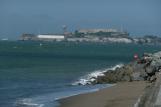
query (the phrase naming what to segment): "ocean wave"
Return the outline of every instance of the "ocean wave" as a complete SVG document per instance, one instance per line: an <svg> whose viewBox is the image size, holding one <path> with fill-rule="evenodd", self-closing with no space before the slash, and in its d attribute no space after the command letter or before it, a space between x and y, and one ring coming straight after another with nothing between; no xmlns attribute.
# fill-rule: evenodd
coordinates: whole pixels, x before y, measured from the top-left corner
<svg viewBox="0 0 161 107"><path fill-rule="evenodd" d="M16 99L16 101L14 103L14 107L58 107L60 105L59 100L73 96L83 94L99 91L101 89L107 88L116 85L114 84L99 84L95 85L88 85L84 86L78 85L80 86L76 85L78 86L69 87L64 90L60 90L59 92L54 92L50 93L40 94L35 96L27 97L29 98L24 98Z"/></svg>
<svg viewBox="0 0 161 107"><path fill-rule="evenodd" d="M28 98L23 98L25 99L20 99L16 101L14 105L17 107L44 107L44 104L40 104L34 103L33 104L32 99Z"/></svg>
<svg viewBox="0 0 161 107"><path fill-rule="evenodd" d="M88 85L92 83L94 81L95 81L98 76L104 76L104 73L109 71L110 70L116 70L114 69L119 68L123 66L123 64L118 64L114 66L106 69L101 70L97 70L82 77L77 80L76 82L72 83L72 85Z"/></svg>

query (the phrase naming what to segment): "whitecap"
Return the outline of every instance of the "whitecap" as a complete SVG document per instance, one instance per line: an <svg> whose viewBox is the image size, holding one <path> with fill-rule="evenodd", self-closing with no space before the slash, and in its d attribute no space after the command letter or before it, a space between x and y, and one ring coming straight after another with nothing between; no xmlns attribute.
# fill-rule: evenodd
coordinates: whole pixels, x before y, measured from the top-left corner
<svg viewBox="0 0 161 107"><path fill-rule="evenodd" d="M80 78L76 81L73 83L71 84L74 85L85 85L90 84L94 81L95 81L98 76L104 76L104 73L110 71L108 70L113 70L113 71L118 68L120 68L124 65L122 64L118 64L114 66L106 69L101 70L97 70L84 76Z"/></svg>
<svg viewBox="0 0 161 107"><path fill-rule="evenodd" d="M40 104L34 103L33 104L32 99L28 98L23 98L25 99L20 99L16 101L14 105L17 107L44 107L44 104Z"/></svg>

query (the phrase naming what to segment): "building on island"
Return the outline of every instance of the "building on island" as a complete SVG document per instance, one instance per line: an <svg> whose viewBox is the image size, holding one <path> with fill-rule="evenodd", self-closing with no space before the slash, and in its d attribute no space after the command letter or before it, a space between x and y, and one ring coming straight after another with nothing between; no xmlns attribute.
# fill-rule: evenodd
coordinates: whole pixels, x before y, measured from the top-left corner
<svg viewBox="0 0 161 107"><path fill-rule="evenodd" d="M75 31L75 36L83 37L88 36L99 36L97 37L102 38L107 37L105 38L110 37L117 37L115 38L120 37L129 37L129 33L121 30L122 31L120 31L116 29L82 29Z"/></svg>
<svg viewBox="0 0 161 107"><path fill-rule="evenodd" d="M26 40L36 40L36 35L32 34L23 34L21 35L19 40L25 41Z"/></svg>
<svg viewBox="0 0 161 107"><path fill-rule="evenodd" d="M92 33L105 32L118 32L118 30L114 29L82 29L78 30L78 33L82 33L87 34Z"/></svg>
<svg viewBox="0 0 161 107"><path fill-rule="evenodd" d="M41 41L61 41L65 39L64 35L37 35L37 39Z"/></svg>
<svg viewBox="0 0 161 107"><path fill-rule="evenodd" d="M64 28L64 33L62 34L41 34L37 35L29 34L23 34L20 38L20 40L24 40L25 42L25 40L40 41L61 41L78 42L105 42L114 43L112 42L119 43L132 43L132 41L133 41L131 37L130 37L128 32L125 32L121 30L122 31L115 29L84 29L76 30L75 32L71 33L66 32L66 26L62 27Z"/></svg>
<svg viewBox="0 0 161 107"><path fill-rule="evenodd" d="M64 35L53 35L45 34L39 35L27 34L23 34L20 38L20 40L26 41L24 40L38 41L62 41L66 38L65 37Z"/></svg>

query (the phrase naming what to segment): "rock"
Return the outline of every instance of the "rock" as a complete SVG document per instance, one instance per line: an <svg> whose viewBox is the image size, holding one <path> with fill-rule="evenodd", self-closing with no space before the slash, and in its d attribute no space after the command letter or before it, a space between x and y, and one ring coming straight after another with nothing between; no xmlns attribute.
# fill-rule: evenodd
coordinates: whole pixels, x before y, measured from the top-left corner
<svg viewBox="0 0 161 107"><path fill-rule="evenodd" d="M123 75L122 81L128 81L128 82L132 81L132 80L131 76L127 75L125 75L124 77Z"/></svg>
<svg viewBox="0 0 161 107"><path fill-rule="evenodd" d="M157 72L161 72L161 66L160 66L158 67L157 68Z"/></svg>
<svg viewBox="0 0 161 107"><path fill-rule="evenodd" d="M157 67L161 66L161 59L156 59L151 62L151 66L156 66Z"/></svg>
<svg viewBox="0 0 161 107"><path fill-rule="evenodd" d="M153 74L155 72L155 68L153 66L149 66L145 68L145 72L149 74Z"/></svg>
<svg viewBox="0 0 161 107"><path fill-rule="evenodd" d="M139 63L136 61L134 61L128 64L123 66L123 67L115 69L116 70L110 70L104 73L104 76L100 76L95 79L95 81L92 81L92 84L96 84L109 83L114 83L122 81L130 81L147 80L151 82L155 81L156 79L156 72L161 72L161 52L157 52L159 53L151 54L147 54L147 53L143 55L144 56L140 59L142 60L141 63Z"/></svg>
<svg viewBox="0 0 161 107"><path fill-rule="evenodd" d="M148 53L144 53L143 55L143 59L147 62L152 61L153 57L152 58L153 54Z"/></svg>
<svg viewBox="0 0 161 107"><path fill-rule="evenodd" d="M122 67L118 69L117 69L114 71L110 70L104 73L105 76L101 76L96 79L95 83L100 83L98 84L103 83L115 83L119 81L132 81L132 76L131 75L133 71L132 67L128 65Z"/></svg>
<svg viewBox="0 0 161 107"><path fill-rule="evenodd" d="M140 78L143 78L140 80L144 79L145 81L148 76L148 75L145 71L141 71L143 72L140 72Z"/></svg>
<svg viewBox="0 0 161 107"><path fill-rule="evenodd" d="M156 81L156 75L154 75L150 78L150 82L152 82Z"/></svg>
<svg viewBox="0 0 161 107"><path fill-rule="evenodd" d="M132 75L132 80L135 81L145 80L145 76L146 78L147 76L146 72L145 74L141 74L141 72L134 72Z"/></svg>
<svg viewBox="0 0 161 107"><path fill-rule="evenodd" d="M136 72L145 72L145 67L144 69L145 65L146 64L141 64L135 63L132 67L133 71Z"/></svg>
<svg viewBox="0 0 161 107"><path fill-rule="evenodd" d="M158 52L153 54L153 56L155 56L159 58L160 56L161 58L161 51Z"/></svg>
<svg viewBox="0 0 161 107"><path fill-rule="evenodd" d="M153 55L153 59L151 63L152 66L158 66L156 67L161 66L161 51L159 52L158 52Z"/></svg>

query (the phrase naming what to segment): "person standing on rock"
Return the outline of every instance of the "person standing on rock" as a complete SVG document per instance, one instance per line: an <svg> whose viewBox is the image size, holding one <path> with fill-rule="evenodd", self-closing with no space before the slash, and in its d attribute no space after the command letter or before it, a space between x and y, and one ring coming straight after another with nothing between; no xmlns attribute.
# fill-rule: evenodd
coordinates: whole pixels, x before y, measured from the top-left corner
<svg viewBox="0 0 161 107"><path fill-rule="evenodd" d="M134 60L137 61L139 60L139 58L138 54L134 54Z"/></svg>

